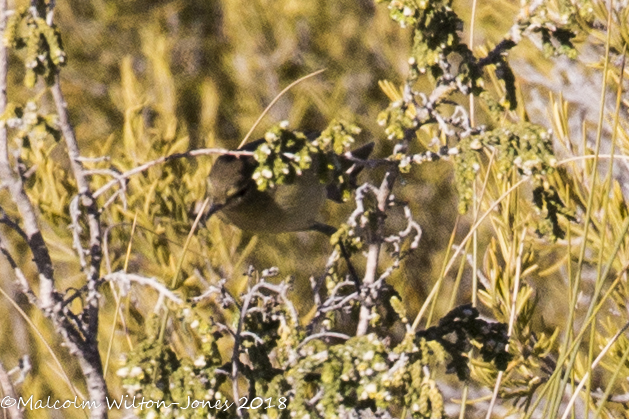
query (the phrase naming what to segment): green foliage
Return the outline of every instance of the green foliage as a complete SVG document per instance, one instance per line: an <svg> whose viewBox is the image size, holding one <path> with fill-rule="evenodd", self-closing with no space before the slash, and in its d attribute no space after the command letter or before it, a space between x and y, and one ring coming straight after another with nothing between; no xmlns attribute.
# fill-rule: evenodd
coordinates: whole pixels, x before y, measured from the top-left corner
<svg viewBox="0 0 629 419"><path fill-rule="evenodd" d="M60 141L61 135L58 124L58 119L56 114L41 115L38 111L38 107L37 103L33 101L28 101L25 106L20 106L13 103L8 104L3 115L0 117L7 128L16 130L14 138L22 144L26 149L41 148L40 144L44 142L50 136L56 142Z"/></svg>
<svg viewBox="0 0 629 419"><path fill-rule="evenodd" d="M408 105L405 104L401 99L390 104L386 110L381 112L378 116L378 124L383 127L388 140L398 140L403 139L405 130L416 128L418 125L417 121L414 119L412 111L409 111Z"/></svg>
<svg viewBox="0 0 629 419"><path fill-rule="evenodd" d="M272 291L273 287L266 287L263 279L254 288L253 299L238 301L237 306L247 311L243 325L246 334L239 349L248 361L239 365L249 383L249 393L239 403L257 398L279 404L272 411L251 409L251 417L263 417L268 414L278 418L303 417L337 418L354 411L372 410L385 412L395 406L407 408L414 418L444 418L443 398L434 379L425 373L427 367L433 369L448 363L447 368L464 380L469 378L466 353L470 349L472 341L479 345L481 355L486 362L495 361L498 368L504 369L509 356L505 351L506 337L504 325L488 323L478 318L479 312L470 306L458 307L441 320L439 325L416 334L410 333L394 348L374 334L351 338L342 344L328 345L317 339L308 339L291 314L292 308L281 292ZM123 386L129 395L152 400L163 400L166 407L139 410L140 417L150 417L156 413L161 417L226 417L226 412L234 416L235 406L228 410L212 409L221 398L220 387L228 375L229 362L223 365L215 340L226 336L191 313L190 309L183 309L184 324L202 343L196 358L180 358L166 345L151 337L130 353L117 374L123 378ZM180 408L188 405L187 399L208 401L210 408L186 410L168 406L177 403ZM456 335L455 342L447 335Z"/></svg>
<svg viewBox="0 0 629 419"><path fill-rule="evenodd" d="M541 213L543 220L538 225L537 230L538 234L547 235L552 239L564 239L565 233L560 226L559 215L564 217L571 221L576 221L573 212L566 208L565 204L560 198L556 190L553 188L539 182L533 192L533 201Z"/></svg>
<svg viewBox="0 0 629 419"><path fill-rule="evenodd" d="M576 35L575 14L574 2L569 2L559 1L559 17L554 9L546 3L542 4L531 13L527 13L517 22L522 27L530 27L532 32L541 36L544 54L548 57L552 56L565 55L573 59L577 57L577 52L572 42Z"/></svg>
<svg viewBox="0 0 629 419"><path fill-rule="evenodd" d="M288 122L286 121L266 133L264 137L265 141L254 151L254 157L258 163L252 177L261 191L272 188L277 184L292 183L295 177L301 175L302 170L310 168L312 161L311 153L316 154L319 150L308 139L304 134L288 131Z"/></svg>
<svg viewBox="0 0 629 419"><path fill-rule="evenodd" d="M253 155L258 164L251 178L255 181L259 190L263 191L285 183L289 184L295 181L295 177L301 175L303 170L309 169L314 161L321 181L333 187L340 200L345 201L350 197L351 190L355 188L355 178L347 169L353 164L341 155L349 151L351 146L355 141L354 136L360 133L360 127L341 121L333 120L325 130L319 134L305 134L288 130L288 122L284 121L267 132L264 137L265 141L256 148Z"/></svg>
<svg viewBox="0 0 629 419"><path fill-rule="evenodd" d="M541 234L547 234L553 239L564 237L564 232L561 228L558 217L560 215L574 221L574 213L567 209L554 188L549 185L547 176L553 174L557 161L553 151L551 132L537 125L527 123L509 124L504 127L466 138L460 142L460 151L454 157L456 168L457 186L459 190L459 210L463 213L467 211L474 193L473 187L481 162L479 154L482 149L491 149L494 155L498 179L508 179L514 174L532 177L536 186L533 195L533 201L543 218L537 230Z"/></svg>
<svg viewBox="0 0 629 419"><path fill-rule="evenodd" d="M445 57L451 53L458 50L461 45L458 31L462 30L463 22L451 8L451 1L418 1L380 0L379 3L388 3L388 7L391 18L400 24L402 28L408 27L413 28L413 43L409 65L409 79L414 80L428 71L435 78L440 77L443 73L441 66Z"/></svg>
<svg viewBox="0 0 629 419"><path fill-rule="evenodd" d="M330 150L337 155L348 151L355 142L355 136L361 133L361 129L357 126L343 121L334 119L330 123L326 129L321 133L317 141L324 150Z"/></svg>
<svg viewBox="0 0 629 419"><path fill-rule="evenodd" d="M224 406L222 396L219 389L228 377L224 374L218 374L217 370L223 364L216 340L221 334L203 320L195 317L189 309L182 310L184 324L200 339L201 345L195 359L181 358L166 344L159 341L156 334L159 320L156 316L148 321L150 326L149 337L125 356L125 360L117 371L117 375L122 378L122 386L130 397L143 398L147 400L163 402L154 406L142 407L138 413L143 417L222 418L229 417L227 411L220 408ZM200 407L191 407L191 401L196 402L202 401L206 403Z"/></svg>
<svg viewBox="0 0 629 419"><path fill-rule="evenodd" d="M59 31L55 25L50 25L42 18L34 14L31 9L21 8L8 17L7 26L3 41L5 45L15 49L26 48L26 54L24 61L26 71L24 79L25 86L30 88L34 87L38 76L42 76L46 83L52 84L54 77L57 73L58 67L66 65L66 54L63 48Z"/></svg>

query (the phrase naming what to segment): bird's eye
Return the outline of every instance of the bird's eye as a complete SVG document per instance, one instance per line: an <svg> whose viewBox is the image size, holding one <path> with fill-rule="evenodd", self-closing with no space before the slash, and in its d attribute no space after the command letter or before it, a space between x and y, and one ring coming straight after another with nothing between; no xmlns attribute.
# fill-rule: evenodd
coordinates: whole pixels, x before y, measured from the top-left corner
<svg viewBox="0 0 629 419"><path fill-rule="evenodd" d="M230 199L239 198L245 195L247 191L247 187L243 187L241 188L233 188L228 191L228 195Z"/></svg>

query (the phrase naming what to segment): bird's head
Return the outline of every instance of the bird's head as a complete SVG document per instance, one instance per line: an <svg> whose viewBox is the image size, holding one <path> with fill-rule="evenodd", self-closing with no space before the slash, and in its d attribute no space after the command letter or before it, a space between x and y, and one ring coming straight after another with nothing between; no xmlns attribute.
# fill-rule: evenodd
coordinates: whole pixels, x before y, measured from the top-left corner
<svg viewBox="0 0 629 419"><path fill-rule="evenodd" d="M252 157L248 156L240 156L222 155L216 161L213 166L209 176L209 186L210 192L213 198L212 205L210 212L211 213L237 205L244 200L248 193L257 188L256 185L252 179L252 175L255 168Z"/></svg>

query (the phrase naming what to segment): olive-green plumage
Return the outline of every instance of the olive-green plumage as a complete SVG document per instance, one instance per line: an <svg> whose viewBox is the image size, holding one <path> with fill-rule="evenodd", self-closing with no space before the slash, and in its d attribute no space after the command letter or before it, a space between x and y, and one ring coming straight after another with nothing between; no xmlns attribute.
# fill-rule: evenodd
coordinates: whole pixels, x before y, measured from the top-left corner
<svg viewBox="0 0 629 419"><path fill-rule="evenodd" d="M238 156L222 155L216 161L209 175L209 185L213 201L209 216L215 212L224 221L232 224L244 230L256 233L279 233L297 231L316 230L330 235L334 228L315 221L327 197L334 198L326 184L320 182L318 175L318 159L314 158L311 167L295 178L292 183L279 185L260 192L251 177L256 167L256 160L250 156ZM366 160L373 148L372 142L353 152L356 157ZM248 144L240 150L253 152L265 139L261 139ZM357 168L353 176L361 169Z"/></svg>

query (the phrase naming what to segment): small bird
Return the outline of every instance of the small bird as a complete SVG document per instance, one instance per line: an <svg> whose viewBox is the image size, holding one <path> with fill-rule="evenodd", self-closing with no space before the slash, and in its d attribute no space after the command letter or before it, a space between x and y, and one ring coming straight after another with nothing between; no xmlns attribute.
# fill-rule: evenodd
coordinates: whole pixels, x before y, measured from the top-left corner
<svg viewBox="0 0 629 419"><path fill-rule="evenodd" d="M318 174L319 170L319 162L315 155L309 169L305 170L290 183L283 184L260 191L252 177L258 163L252 156L243 156L221 155L214 164L209 175L209 186L213 201L205 220L215 213L223 220L248 232L279 234L277 233L304 231L318 231L331 236L337 228L316 221L319 211L328 198L341 203L339 190L331 184L327 185L320 182ZM339 155L344 170L349 174L350 184L355 184L355 179L362 167ZM351 152L352 157L365 160L373 150L374 144L369 143ZM253 151L266 140L261 138L242 147L239 151Z"/></svg>

